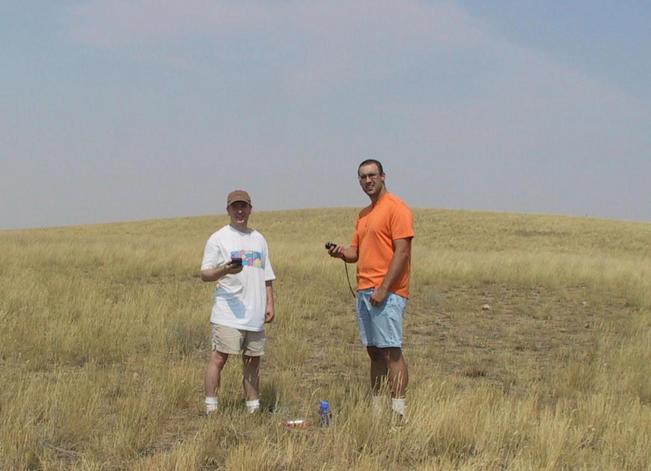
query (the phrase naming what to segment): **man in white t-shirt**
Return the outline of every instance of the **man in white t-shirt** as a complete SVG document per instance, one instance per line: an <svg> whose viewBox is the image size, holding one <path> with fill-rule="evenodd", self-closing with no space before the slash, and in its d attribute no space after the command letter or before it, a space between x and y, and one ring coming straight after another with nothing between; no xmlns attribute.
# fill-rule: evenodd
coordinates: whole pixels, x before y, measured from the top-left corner
<svg viewBox="0 0 651 471"><path fill-rule="evenodd" d="M221 372L230 354L243 354L243 385L248 412L254 413L260 408L258 393L260 357L264 354L265 337L264 324L274 320L274 308L272 282L275 277L269 258L267 243L261 233L248 227L248 221L252 208L250 196L246 191L236 190L228 194L226 207L231 223L211 235L206 244L201 267L201 280L208 282L217 282L214 294L214 302L211 315L212 337L212 349L205 376L205 401L207 414L218 410L217 391L219 387Z"/></svg>

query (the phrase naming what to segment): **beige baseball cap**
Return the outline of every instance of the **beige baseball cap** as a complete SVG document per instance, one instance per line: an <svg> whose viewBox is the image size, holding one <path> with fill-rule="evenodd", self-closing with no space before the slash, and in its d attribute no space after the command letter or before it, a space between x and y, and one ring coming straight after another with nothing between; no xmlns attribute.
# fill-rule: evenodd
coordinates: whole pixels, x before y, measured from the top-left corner
<svg viewBox="0 0 651 471"><path fill-rule="evenodd" d="M251 205L251 199L249 195L246 191L242 190L234 190L228 194L227 199L227 207L236 202L241 201L245 202Z"/></svg>

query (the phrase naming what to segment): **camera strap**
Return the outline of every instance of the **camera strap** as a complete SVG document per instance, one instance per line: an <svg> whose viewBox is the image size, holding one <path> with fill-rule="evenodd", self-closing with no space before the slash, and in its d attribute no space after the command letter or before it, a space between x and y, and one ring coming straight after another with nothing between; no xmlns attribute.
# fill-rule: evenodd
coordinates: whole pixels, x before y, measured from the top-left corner
<svg viewBox="0 0 651 471"><path fill-rule="evenodd" d="M344 263L346 275L346 281L347 279L349 289L354 299L355 297L356 299L356 294L352 288L352 286L350 282L348 271L348 264L344 261L343 260Z"/></svg>

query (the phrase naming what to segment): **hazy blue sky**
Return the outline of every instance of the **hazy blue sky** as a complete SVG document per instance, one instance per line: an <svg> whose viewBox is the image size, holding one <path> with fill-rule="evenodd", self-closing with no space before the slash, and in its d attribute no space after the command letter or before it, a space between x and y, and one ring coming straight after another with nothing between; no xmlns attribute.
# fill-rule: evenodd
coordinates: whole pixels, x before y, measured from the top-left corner
<svg viewBox="0 0 651 471"><path fill-rule="evenodd" d="M651 1L417 0L237 1L181 0L0 0L0 228L61 225L223 213L226 192L238 186L250 190L256 210L367 205L356 179L356 165L364 158L374 157L384 162L389 188L415 207L550 213L651 221Z"/></svg>

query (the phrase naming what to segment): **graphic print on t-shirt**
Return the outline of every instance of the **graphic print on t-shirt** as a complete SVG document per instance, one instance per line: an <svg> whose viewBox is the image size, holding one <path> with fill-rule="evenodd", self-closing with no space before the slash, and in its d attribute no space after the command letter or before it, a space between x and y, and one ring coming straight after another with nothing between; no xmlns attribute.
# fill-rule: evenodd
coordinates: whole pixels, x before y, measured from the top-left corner
<svg viewBox="0 0 651 471"><path fill-rule="evenodd" d="M234 258L242 258L242 265L251 267L264 269L265 265L262 253L254 251L241 250L239 251L231 251L230 255L231 259Z"/></svg>

